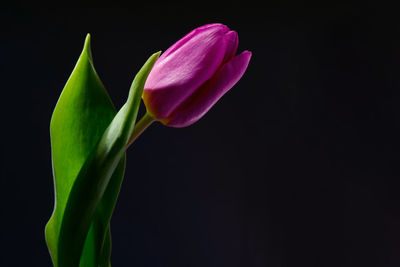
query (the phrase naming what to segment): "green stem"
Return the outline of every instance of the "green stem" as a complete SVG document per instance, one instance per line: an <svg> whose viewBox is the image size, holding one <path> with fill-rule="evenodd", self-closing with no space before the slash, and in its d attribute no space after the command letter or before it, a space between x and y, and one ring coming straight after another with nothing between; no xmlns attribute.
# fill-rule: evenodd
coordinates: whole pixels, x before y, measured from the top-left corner
<svg viewBox="0 0 400 267"><path fill-rule="evenodd" d="M133 131L129 139L128 144L126 147L127 148L142 134L144 130L152 124L155 120L147 111L146 113L140 120L140 121L135 124Z"/></svg>

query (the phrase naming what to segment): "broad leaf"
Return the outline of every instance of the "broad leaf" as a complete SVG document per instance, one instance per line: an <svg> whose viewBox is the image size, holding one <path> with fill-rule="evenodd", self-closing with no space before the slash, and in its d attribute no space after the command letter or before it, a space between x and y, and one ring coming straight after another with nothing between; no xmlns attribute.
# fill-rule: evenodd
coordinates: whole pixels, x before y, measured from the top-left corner
<svg viewBox="0 0 400 267"><path fill-rule="evenodd" d="M58 238L66 204L68 200L69 194L81 168L90 154L95 148L105 130L113 119L116 113L112 103L93 66L90 47L90 34L86 38L83 51L73 71L64 88L53 113L50 126L54 183L55 189L55 205L53 213L46 227L46 240L54 265L57 266L58 250ZM125 169L123 164L118 171L120 174Z"/></svg>
<svg viewBox="0 0 400 267"><path fill-rule="evenodd" d="M110 179L123 155L130 136L132 133L136 119L145 82L150 71L160 53L156 53L151 56L136 76L132 84L127 101L115 117L105 132L96 148L88 158L78 175L69 196L60 231L58 249L58 267L77 266L85 239L87 233L92 219L98 205L109 184Z"/></svg>
<svg viewBox="0 0 400 267"><path fill-rule="evenodd" d="M111 243L109 228L109 223L119 191L125 168L125 157L124 148L134 125L145 80L158 55L153 55L138 74L131 88L127 102L117 116L112 104L93 66L90 49L90 35L86 39L84 48L75 68L62 92L53 114L50 127L52 148L53 168L56 201L53 213L46 227L46 241L55 266L109 266L109 262Z"/></svg>

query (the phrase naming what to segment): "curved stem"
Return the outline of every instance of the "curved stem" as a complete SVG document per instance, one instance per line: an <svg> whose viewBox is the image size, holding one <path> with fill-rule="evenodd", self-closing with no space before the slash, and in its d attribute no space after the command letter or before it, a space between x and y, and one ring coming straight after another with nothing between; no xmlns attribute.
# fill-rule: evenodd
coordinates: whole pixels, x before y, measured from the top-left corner
<svg viewBox="0 0 400 267"><path fill-rule="evenodd" d="M128 143L126 147L127 148L142 134L144 130L152 124L155 120L147 111L146 113L140 120L140 121L135 124L133 131L129 139Z"/></svg>

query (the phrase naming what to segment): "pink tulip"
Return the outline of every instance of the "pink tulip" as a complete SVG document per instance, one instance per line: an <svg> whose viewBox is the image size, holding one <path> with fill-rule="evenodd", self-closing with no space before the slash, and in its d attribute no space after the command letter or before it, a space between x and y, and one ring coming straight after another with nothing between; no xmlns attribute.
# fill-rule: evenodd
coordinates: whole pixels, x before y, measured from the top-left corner
<svg viewBox="0 0 400 267"><path fill-rule="evenodd" d="M234 31L230 31L227 26L220 24L208 24L195 29L182 38L163 53L157 61L149 75L144 88L143 99L149 114L155 119L166 125L174 127L183 127L191 125L197 121L230 89L237 83L244 73L251 57L251 52L245 51L235 56L238 45L238 34Z"/></svg>

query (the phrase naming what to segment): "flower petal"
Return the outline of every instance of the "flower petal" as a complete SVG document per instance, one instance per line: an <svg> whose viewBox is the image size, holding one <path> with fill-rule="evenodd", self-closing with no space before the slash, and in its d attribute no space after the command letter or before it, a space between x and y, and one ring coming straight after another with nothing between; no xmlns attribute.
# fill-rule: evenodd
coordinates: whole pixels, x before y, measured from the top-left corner
<svg viewBox="0 0 400 267"><path fill-rule="evenodd" d="M225 56L223 61L225 62L229 61L235 56L238 46L238 35L236 31L230 31L225 34L227 45Z"/></svg>
<svg viewBox="0 0 400 267"><path fill-rule="evenodd" d="M151 115L158 119L168 117L175 109L178 106L190 96L204 83L211 78L221 65L225 54L226 48L225 32L227 31L227 27L217 26L209 26L189 36L187 40L180 42L175 48L170 50L165 56L161 56L152 70L146 82L144 90L143 99Z"/></svg>
<svg viewBox="0 0 400 267"><path fill-rule="evenodd" d="M223 65L213 78L208 81L200 88L169 117L160 121L168 126L177 127L183 127L188 126L196 122L230 89L240 80L246 70L251 57L251 52L245 51L239 55L235 56L232 60Z"/></svg>
<svg viewBox="0 0 400 267"><path fill-rule="evenodd" d="M197 28L193 30L187 34L182 38L166 50L160 57L161 60L177 50L179 48L187 42L195 35L199 34L201 32L212 29L220 29L225 32L229 31L229 28L225 25L218 23L215 23L211 24L207 24Z"/></svg>

